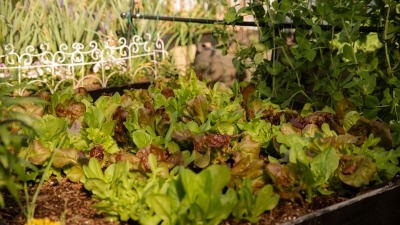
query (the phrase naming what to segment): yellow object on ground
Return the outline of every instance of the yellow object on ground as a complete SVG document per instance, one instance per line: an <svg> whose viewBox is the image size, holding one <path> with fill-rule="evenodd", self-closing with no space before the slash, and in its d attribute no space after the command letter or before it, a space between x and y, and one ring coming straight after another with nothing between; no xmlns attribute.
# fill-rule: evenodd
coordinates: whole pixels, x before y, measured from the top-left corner
<svg viewBox="0 0 400 225"><path fill-rule="evenodd" d="M54 222L52 221L48 218L38 218L40 219L33 218L33 219L29 221L24 225L60 225L62 224L58 221Z"/></svg>

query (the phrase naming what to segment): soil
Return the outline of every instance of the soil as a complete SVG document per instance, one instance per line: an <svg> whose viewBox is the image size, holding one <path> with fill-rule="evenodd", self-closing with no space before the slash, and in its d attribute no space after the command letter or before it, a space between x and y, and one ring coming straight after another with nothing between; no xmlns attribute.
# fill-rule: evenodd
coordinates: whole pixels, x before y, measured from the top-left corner
<svg viewBox="0 0 400 225"><path fill-rule="evenodd" d="M89 192L85 190L81 183L73 183L64 178L59 181L53 176L48 181L43 184L41 191L38 196L35 207L35 218L48 218L53 221L65 221L65 225L79 225L83 224L88 225L136 225L137 223L132 221L124 222L115 222L109 221L102 215L97 213L95 209L90 206L95 202L91 197ZM334 204L346 200L351 197L327 196L315 198L312 202L300 201L293 202L291 201L281 201L276 208L262 216L258 224L269 225L273 225L283 223L297 218L317 210ZM7 192L3 191L3 195L5 199L6 205L6 209L0 209L0 225L24 225L26 222L25 216L19 206ZM251 223L240 221L236 221L228 219L220 225L244 225ZM32 197L37 187L37 184L29 188L29 195ZM23 199L22 192L21 199Z"/></svg>
<svg viewBox="0 0 400 225"><path fill-rule="evenodd" d="M122 223L108 221L104 216L98 215L95 209L90 206L95 202L91 197L89 192L85 190L82 184L70 182L67 178L62 178L59 182L55 177L51 177L48 181L44 183L36 201L34 218L48 218L52 221L60 221L60 219L64 218L65 224L70 225L117 225ZM3 195L5 199L6 207L5 209L0 209L0 225L24 225L26 222L26 218L23 212L18 205L8 193L3 191ZM29 188L29 194L32 198L37 188L37 184ZM21 193L21 201L25 198Z"/></svg>

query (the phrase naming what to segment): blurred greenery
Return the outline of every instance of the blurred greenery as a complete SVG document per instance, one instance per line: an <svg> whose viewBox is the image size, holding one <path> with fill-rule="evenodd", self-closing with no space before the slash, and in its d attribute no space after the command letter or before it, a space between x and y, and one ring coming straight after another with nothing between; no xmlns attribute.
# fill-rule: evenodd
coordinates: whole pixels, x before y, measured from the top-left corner
<svg viewBox="0 0 400 225"><path fill-rule="evenodd" d="M23 50L26 46L31 45L38 49L40 43L48 43L52 51L56 51L63 42L69 46L76 42L86 44L93 40L99 40L116 39L122 36L127 36L128 21L120 16L121 13L129 11L130 4L130 0L121 1L117 0L101 1L103 0L85 0L81 1L73 0L61 0L57 1L49 0L43 0L39 1L33 0L5 0L0 2L0 55L7 53L4 48L6 44L13 44L17 52ZM177 10L172 1L166 1L150 0L143 3L136 3L134 11L141 14L175 16L179 16L203 18L215 18L219 15L222 15L227 6L227 1L192 1L193 5L192 8ZM178 38L179 44L185 45L196 36L198 36L205 32L211 32L213 29L213 25L204 25L198 24L143 20L133 20L132 22L138 34L149 33L159 33L161 36L167 33L172 33L174 38Z"/></svg>
<svg viewBox="0 0 400 225"><path fill-rule="evenodd" d="M70 48L74 43L82 43L86 50L89 50L91 41L98 41L99 47L106 41L115 44L120 37L128 38L135 34L143 37L145 33L151 34L151 38L156 38L158 34L165 39L165 49L169 49L175 46L186 46L197 43L204 33L210 33L215 29L213 24L180 23L168 21L133 19L130 23L127 18L120 17L121 13L129 12L132 0L111 0L107 1L97 0L39 0L5 0L0 2L0 56L10 53L23 54L28 46L33 46L31 54L41 53L41 44L46 44L51 52L58 52L64 44ZM226 0L216 1L209 1L191 0L192 7L187 7L182 0L180 10L173 1L166 1L150 0L145 2L135 1L133 13L198 18L209 18L214 19L222 16L227 4ZM147 79L149 71L143 70L132 78L133 68L138 68L148 63L147 59L139 58L131 61L129 70L121 71L113 69L107 73L119 74L111 77L110 84L115 85L127 84L131 80L140 82ZM175 74L173 63L167 60L161 65L163 74ZM5 63L3 58L0 58L0 63ZM9 43L14 47L10 49Z"/></svg>
<svg viewBox="0 0 400 225"><path fill-rule="evenodd" d="M44 102L36 98L26 97L18 97L12 96L14 89L12 88L1 88L0 91L0 190L4 188L16 199L20 206L22 206L19 200L19 192L22 188L21 182L25 182L31 179L29 176L28 170L35 170L35 167L24 159L17 157L20 149L28 144L29 136L18 133L22 126L23 127L33 130L32 125L33 121L33 117L29 116L26 112L21 111L26 105L34 103L42 104ZM2 194L0 193L0 208L5 206L5 203ZM18 106L21 110L17 110Z"/></svg>

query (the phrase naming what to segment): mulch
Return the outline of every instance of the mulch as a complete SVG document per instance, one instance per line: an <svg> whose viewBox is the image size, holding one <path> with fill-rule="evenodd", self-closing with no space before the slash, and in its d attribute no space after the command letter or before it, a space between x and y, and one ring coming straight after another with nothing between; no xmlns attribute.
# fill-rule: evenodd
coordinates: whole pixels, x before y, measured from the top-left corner
<svg viewBox="0 0 400 225"><path fill-rule="evenodd" d="M70 182L66 177L58 181L55 177L52 177L44 183L36 201L35 208L35 218L48 218L54 221L62 221L66 225L135 225L139 223L132 221L124 222L114 221L109 221L104 215L100 214L91 206L95 201L91 197L89 192L85 190L82 184ZM314 198L312 202L302 201L297 201L281 200L276 208L269 212L264 213L257 224L262 225L275 225L290 221L315 211L348 199L353 196L339 196L334 195L330 196L321 196ZM6 204L6 208L0 210L0 225L24 225L26 222L26 217L21 209L11 196L4 190L2 191ZM249 225L250 223L243 221L237 221L228 219L220 225ZM29 195L32 197L37 188L37 184L29 187ZM22 192L21 194L21 200L25 199Z"/></svg>

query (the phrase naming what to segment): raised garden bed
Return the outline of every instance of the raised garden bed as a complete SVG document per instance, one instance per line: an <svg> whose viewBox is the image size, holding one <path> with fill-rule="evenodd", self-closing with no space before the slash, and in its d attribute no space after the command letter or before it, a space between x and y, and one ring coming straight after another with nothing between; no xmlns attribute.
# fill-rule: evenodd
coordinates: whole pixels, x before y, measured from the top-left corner
<svg viewBox="0 0 400 225"><path fill-rule="evenodd" d="M371 186L366 189L352 188L348 186L344 188L346 192L340 195L315 195L310 202L305 199L306 193L302 192L303 197L295 195L286 199L281 199L277 206L261 215L259 220L256 224L266 224L270 225L281 224L326 224L330 225L345 224L384 224L395 224L399 219L399 211L400 179L397 175L390 181L377 186ZM91 192L85 189L83 184L69 181L65 176L58 180L54 177L45 182L37 200L35 218L42 218L47 217L54 221L61 219L67 224L138 224L131 220L124 222L111 222L105 219L107 212L100 214L91 207L95 201L90 197ZM24 224L26 219L16 204L12 202L11 197L4 192L8 208L1 211L1 216L4 220L3 224L12 225ZM147 90L150 86L149 82L99 90L88 92L95 101L102 96L111 96L117 92L123 96L127 89L136 90ZM221 223L226 225L251 224L243 220L239 220L232 218L228 218ZM299 119L289 122L296 126L305 122ZM36 191L37 184L28 189L31 196ZM278 118L269 115L268 120L273 120ZM270 160L263 159L265 163L271 163ZM96 157L90 150L90 157ZM320 114L310 114L316 116L320 119ZM343 180L353 185L352 181ZM191 169L199 170L198 166ZM230 165L235 166L234 160ZM282 184L276 183L278 188ZM164 91L171 90L165 87ZM242 90L242 95L247 91ZM195 90L199 86L193 86ZM274 177L274 173L268 176Z"/></svg>
<svg viewBox="0 0 400 225"><path fill-rule="evenodd" d="M240 70L251 69L254 84L235 84L229 89L217 85L211 88L197 80L195 75L170 80L157 72L158 59L164 58L164 48L148 52L147 41L136 35L150 65L132 58L117 60L128 51L112 47L100 52L95 44L88 57L76 57L84 45L73 45L72 51L65 51L60 42L61 30L71 34L79 33L88 26L75 26L76 14L50 29L59 35L44 35L39 28L47 27L45 13L23 10L2 10L11 15L27 15L20 25L26 26L26 22L39 21L28 15L41 15L41 20L33 35L12 29L19 27L16 18L6 22L17 26L4 26L6 33L15 34L6 40L27 36L26 42L37 46L38 37L58 37L51 53L49 46L40 46L39 54L25 50L26 61L13 51L22 48L26 43L8 49L17 60L9 60L9 56L0 54L0 78L18 77L16 81L7 83L0 90L0 165L1 207L6 202L7 208L0 211L1 225L32 223L33 218L46 218L64 224L203 224L211 225L264 224L399 224L400 123L399 104L400 83L396 74L399 64L398 50L400 5L394 1L361 1L335 3L331 1L306 2L302 1L258 1L241 8L229 7L224 16L223 27L215 26L211 34L218 42L218 50L229 51L231 42L225 26L242 25L246 16L253 16L259 32L258 41L238 48L232 63ZM88 94L84 89L63 89L71 82L74 88L90 83L104 87L109 83L124 83L125 78L118 76L126 73L133 81L151 71L154 85L146 83L93 91ZM6 94L8 87L19 88L18 95L36 94L51 104L41 104L37 99ZM54 18L62 18L63 3L57 1L50 11L58 12ZM121 41L128 50L137 50L137 42ZM77 62L81 72L78 78L68 61ZM49 62L55 55L71 56L66 60ZM22 197L22 206L15 203L10 195ZM187 28L180 36L191 38L192 30ZM86 44L95 39L92 32L84 37ZM33 4L28 9L45 9ZM132 19L133 1L128 19ZM39 59L49 65L37 65ZM68 35L69 43L77 37ZM82 19L93 13L82 13ZM43 92L41 88L48 88L51 93ZM166 18L156 15L153 19ZM97 24L103 21L96 17ZM128 32L133 28L130 22Z"/></svg>
<svg viewBox="0 0 400 225"><path fill-rule="evenodd" d="M316 224L333 225L395 225L399 223L400 219L400 175L392 180L379 187L372 188L357 196L349 197L348 198L335 196L320 197L315 199L310 203L301 204L297 202L282 202L273 210L263 215L257 224L264 225L312 225ZM113 222L109 221L102 215L98 215L95 209L90 206L95 202L84 188L82 184L77 183L73 183L64 178L59 181L53 176L43 187L38 199L35 218L49 218L56 222L61 217L65 218L65 224L72 225L76 224L99 225L115 225L119 224L123 225L138 224L135 222ZM0 214L3 219L0 223L2 225L25 225L26 219L22 212L11 196L4 193L8 208L0 210ZM226 220L220 225L249 225L250 223ZM30 194L33 195L36 185L30 189Z"/></svg>
<svg viewBox="0 0 400 225"><path fill-rule="evenodd" d="M352 196L325 196L319 197L311 202L302 202L304 203L286 201L281 203L272 211L263 215L257 224L261 224L303 225L312 225L316 224L333 225L357 225L361 224L366 225L383 225L398 224L400 221L400 175L397 175L393 180L377 186L368 189L359 194ZM107 88L88 92L95 100L102 95L111 95L117 92L123 95L123 91L131 88L138 89L147 89L151 83L141 83L112 88ZM225 221L223 225L236 224L250 224L245 222Z"/></svg>
<svg viewBox="0 0 400 225"><path fill-rule="evenodd" d="M389 182L382 186L375 189L370 190L365 193L350 199L316 211L291 221L283 224L288 225L292 224L311 225L315 224L334 225L340 224L343 225L356 225L360 224L369 225L387 225L391 224L394 225L400 223L400 176L397 176L394 180Z"/></svg>

